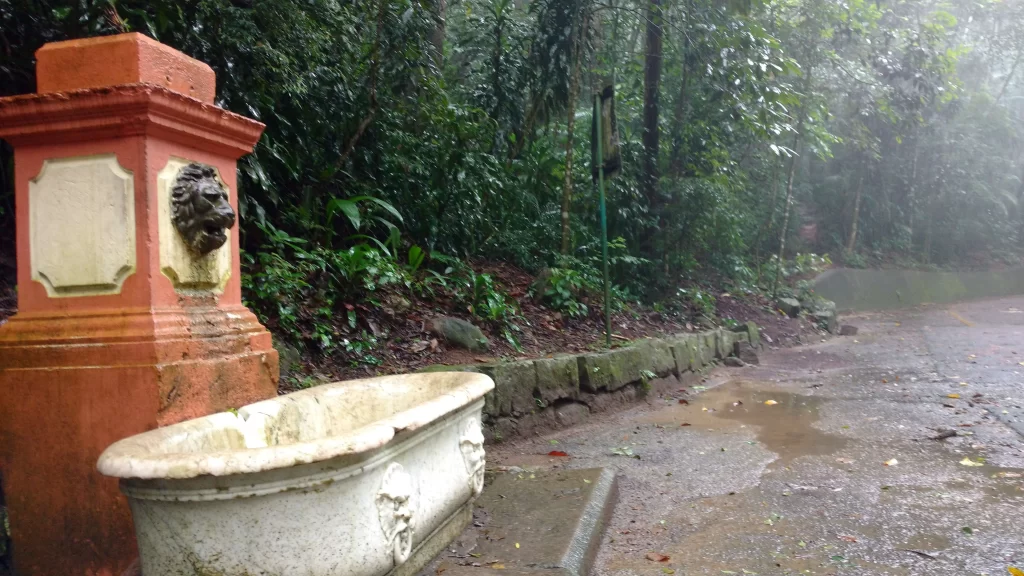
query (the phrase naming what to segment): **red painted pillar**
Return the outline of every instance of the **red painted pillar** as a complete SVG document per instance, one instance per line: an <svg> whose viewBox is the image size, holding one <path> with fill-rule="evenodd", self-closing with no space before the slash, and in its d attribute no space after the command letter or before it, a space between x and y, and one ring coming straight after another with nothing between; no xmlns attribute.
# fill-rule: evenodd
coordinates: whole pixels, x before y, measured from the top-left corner
<svg viewBox="0 0 1024 576"><path fill-rule="evenodd" d="M173 220L172 194L182 167L194 162L209 166L237 213L236 160L254 149L264 125L214 106L215 76L208 66L136 33L114 36L49 44L37 51L38 94L0 99L0 133L15 149L19 313L0 329L0 463L11 526L15 572L20 576L120 575L131 570L137 555L129 509L114 480L102 477L94 468L100 452L113 441L159 426L247 404L276 394L278 368L269 333L241 302L237 222L226 232L227 242L205 255L191 250Z"/></svg>

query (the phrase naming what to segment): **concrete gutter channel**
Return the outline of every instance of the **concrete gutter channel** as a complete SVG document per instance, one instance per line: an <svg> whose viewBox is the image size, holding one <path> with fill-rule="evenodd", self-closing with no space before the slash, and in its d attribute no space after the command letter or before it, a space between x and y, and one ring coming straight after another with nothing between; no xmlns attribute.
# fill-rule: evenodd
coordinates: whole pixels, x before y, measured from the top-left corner
<svg viewBox="0 0 1024 576"><path fill-rule="evenodd" d="M760 349L759 329L752 321L736 327L639 341L632 345L607 351L486 365L430 366L422 371L469 371L487 374L496 382L495 390L486 396L484 430L488 443L582 424L591 414L642 400L646 395L678 387L682 381L699 378L704 370L731 356L746 356L751 349ZM474 521L448 549L419 573L423 576L469 576L473 574L549 574L553 576L587 576L590 572L618 497L616 476L609 468L503 473L489 471L488 484L474 510Z"/></svg>

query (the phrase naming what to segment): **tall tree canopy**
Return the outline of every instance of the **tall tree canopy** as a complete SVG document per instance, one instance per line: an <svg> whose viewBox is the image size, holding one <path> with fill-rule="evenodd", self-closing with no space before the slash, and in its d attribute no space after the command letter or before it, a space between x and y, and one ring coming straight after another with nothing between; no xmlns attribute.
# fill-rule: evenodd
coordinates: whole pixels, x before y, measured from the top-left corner
<svg viewBox="0 0 1024 576"><path fill-rule="evenodd" d="M337 303L323 290L359 291L375 258L402 259L422 253L509 261L533 270L549 267L589 274L600 248L596 198L591 179L589 125L594 91L614 82L623 170L607 191L618 297L660 300L687 281L711 275L745 286L770 286L794 254L816 251L855 266L881 264L961 266L1019 262L1024 234L1024 0L939 1L695 0L0 0L0 96L34 91L33 53L45 42L128 31L142 32L212 65L218 76L218 104L268 125L256 151L240 164L247 299L265 313L287 316L289 308L259 286L269 278L287 290L318 290L328 315ZM0 144L0 250L12 261L13 199L10 148Z"/></svg>

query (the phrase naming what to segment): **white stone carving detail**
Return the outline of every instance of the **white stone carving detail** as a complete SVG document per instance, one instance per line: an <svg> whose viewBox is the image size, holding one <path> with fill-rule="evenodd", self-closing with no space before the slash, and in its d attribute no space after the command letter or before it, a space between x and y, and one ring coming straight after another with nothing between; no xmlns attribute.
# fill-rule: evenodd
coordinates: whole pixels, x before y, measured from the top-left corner
<svg viewBox="0 0 1024 576"><path fill-rule="evenodd" d="M136 229L133 174L121 167L114 153L92 156L45 160L39 174L29 182L29 236L32 279L42 284L51 298L120 294L124 280L136 270Z"/></svg>
<svg viewBox="0 0 1024 576"><path fill-rule="evenodd" d="M412 478L399 463L392 462L386 469L376 500L381 526L387 541L392 544L395 566L405 562L411 554L414 529L414 515L416 511L415 485Z"/></svg>
<svg viewBox="0 0 1024 576"><path fill-rule="evenodd" d="M203 292L222 293L230 277L232 265L231 230L226 231L228 241L221 247L201 257L196 257L188 248L181 236L174 227L171 217L171 193L174 182L180 170L192 161L186 159L171 157L165 167L157 175L157 202L159 223L160 269L164 276L170 279L176 290L183 293ZM218 178L227 189L226 184L218 173Z"/></svg>
<svg viewBox="0 0 1024 576"><path fill-rule="evenodd" d="M470 418L467 422L460 441L460 447L469 477L469 484L475 497L480 495L483 489L486 459L485 461L484 439L479 421L475 418Z"/></svg>

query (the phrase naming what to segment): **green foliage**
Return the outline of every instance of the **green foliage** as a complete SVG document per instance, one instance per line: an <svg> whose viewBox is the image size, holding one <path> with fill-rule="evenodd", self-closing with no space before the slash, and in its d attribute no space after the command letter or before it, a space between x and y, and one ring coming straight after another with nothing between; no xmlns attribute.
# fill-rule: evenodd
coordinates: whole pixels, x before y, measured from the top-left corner
<svg viewBox="0 0 1024 576"><path fill-rule="evenodd" d="M845 265L982 265L991 261L1018 262L1024 243L1024 174L1019 163L1024 131L1024 1L966 3L799 0L752 2L740 12L717 0L662 2L662 76L659 84L660 178L654 191L640 187L643 146L645 4L583 0L474 0L409 2L405 0L0 0L0 96L34 91L34 53L44 42L129 31L142 32L210 64L218 76L218 105L267 124L256 150L238 164L244 298L275 331L322 354L341 353L371 363L378 336L365 323L365 312L392 294L449 300L518 343L519 307L489 273L478 273L466 262L509 261L534 272L550 266L552 276L539 296L546 305L578 321L594 317L603 300L598 197L590 182L588 138L591 87L614 83L623 171L607 185L613 309L633 300L659 301L692 317L713 315L714 298L699 290L678 291L708 277L750 288L779 272L792 281L817 273L831 263L812 254L844 254ZM13 176L11 148L0 142L0 262L13 251ZM570 248L560 253L561 191L571 181ZM576 108L572 173L566 174L569 104ZM582 89L574 103L571 82L578 64ZM781 264L775 257L784 238L789 241Z"/></svg>
<svg viewBox="0 0 1024 576"><path fill-rule="evenodd" d="M520 349L517 333L521 331L518 324L522 320L517 302L497 285L492 275L485 273L477 273L467 262L439 253L432 253L429 263L436 267L443 267L443 272L433 269L428 270L426 276L418 285L420 290L434 297L447 297L457 302L475 317L496 327L514 349Z"/></svg>
<svg viewBox="0 0 1024 576"><path fill-rule="evenodd" d="M843 258L843 264L850 268L862 269L867 267L867 261L864 256L855 252L845 254Z"/></svg>
<svg viewBox="0 0 1024 576"><path fill-rule="evenodd" d="M832 266L832 261L828 255L812 254L796 254L793 260L787 260L782 263L781 277L789 279L802 280L814 277ZM764 276L768 278L774 278L779 264L777 257L773 256L764 266Z"/></svg>
<svg viewBox="0 0 1024 576"><path fill-rule="evenodd" d="M687 318L700 319L698 318L713 319L715 315L716 305L716 298L707 291L699 288L685 289L679 288L675 296L675 301L680 305L683 312Z"/></svg>
<svg viewBox="0 0 1024 576"><path fill-rule="evenodd" d="M572 268L552 268L545 288L542 295L543 300L552 309L564 313L570 318L578 318L587 316L589 312L587 305L580 301L582 294L588 293L595 294L600 290L600 285L595 283L595 278Z"/></svg>
<svg viewBox="0 0 1024 576"><path fill-rule="evenodd" d="M339 250L308 246L305 240L293 237L280 230L266 226L264 231L269 241L259 252L244 254L243 293L247 304L253 308L267 326L292 340L325 354L340 350L350 353L371 364L379 361L368 353L376 346L376 339L360 327L356 305L386 290L408 290L412 285L412 275L380 248L365 243Z"/></svg>

